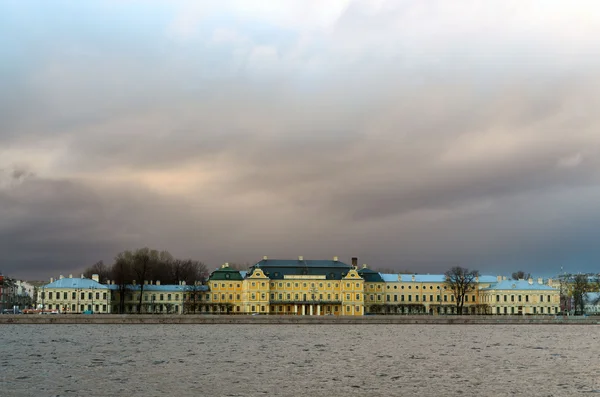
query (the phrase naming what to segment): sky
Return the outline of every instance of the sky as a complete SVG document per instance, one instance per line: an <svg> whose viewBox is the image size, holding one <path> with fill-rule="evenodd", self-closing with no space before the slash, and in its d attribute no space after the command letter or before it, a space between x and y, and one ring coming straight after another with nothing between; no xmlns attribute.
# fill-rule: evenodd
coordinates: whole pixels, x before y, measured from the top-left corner
<svg viewBox="0 0 600 397"><path fill-rule="evenodd" d="M595 1L468 1L417 0L147 1L5 1L0 6L0 272L14 277L40 279L78 273L98 260L111 264L117 252L147 246L205 262L212 269L225 262L258 262L262 257L319 259L337 257L349 263L354 256L371 267L439 274L455 264L487 274L507 274L520 269L545 277L566 272L600 271L600 46L600 5Z"/></svg>

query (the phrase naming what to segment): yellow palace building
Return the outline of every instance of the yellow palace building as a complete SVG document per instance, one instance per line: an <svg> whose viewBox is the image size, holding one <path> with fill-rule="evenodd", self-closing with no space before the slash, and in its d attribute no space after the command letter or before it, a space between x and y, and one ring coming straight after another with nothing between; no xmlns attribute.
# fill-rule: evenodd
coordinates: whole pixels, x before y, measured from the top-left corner
<svg viewBox="0 0 600 397"><path fill-rule="evenodd" d="M306 260L301 256L296 259L270 259L266 256L247 271L240 271L230 268L227 263L212 273L204 289L186 293L186 312L225 312L235 314L320 315L343 315L358 316L368 314L457 314L455 295L446 283L444 274L384 274L370 269L365 265L359 268L357 258L352 258L352 264L348 265L335 257L331 260ZM463 314L555 314L559 312L559 289L543 283L540 278L535 284L530 280L519 280L511 282L499 276L480 275L476 278L473 290L466 294ZM505 291L508 285L511 291Z"/></svg>
<svg viewBox="0 0 600 397"><path fill-rule="evenodd" d="M227 311L231 313L260 314L313 315L348 315L355 316L365 314L364 296L365 280L361 276L356 265L357 258L353 258L354 265L345 264L335 257L331 260L306 260L301 256L296 260L282 260L265 257L247 271L242 272L232 269L226 264L212 273L207 284L209 291L189 292L187 296L188 306L190 302L201 311L220 311L224 305L228 305Z"/></svg>
<svg viewBox="0 0 600 397"><path fill-rule="evenodd" d="M43 308L64 313L136 313L175 314L212 313L216 314L327 315L361 316L367 314L457 314L456 299L443 274L384 274L370 269L365 265L359 268L357 258L353 258L350 266L335 257L330 260L307 260L301 256L296 259L270 259L266 256L246 271L238 271L225 264L211 273L206 283L163 285L157 280L122 286L110 281L102 285L95 274L92 278L61 278L41 287L41 302ZM560 301L559 289L552 286L552 280L508 280L502 277L481 275L475 279L474 287L466 296L462 314L513 315L558 314Z"/></svg>

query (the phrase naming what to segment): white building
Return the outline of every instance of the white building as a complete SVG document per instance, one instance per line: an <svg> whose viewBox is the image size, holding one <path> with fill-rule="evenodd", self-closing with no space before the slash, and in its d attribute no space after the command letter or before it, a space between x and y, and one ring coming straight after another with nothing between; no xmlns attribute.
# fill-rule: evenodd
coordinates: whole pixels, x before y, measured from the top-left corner
<svg viewBox="0 0 600 397"><path fill-rule="evenodd" d="M584 310L586 314L600 314L600 293L596 292L591 292L593 293L587 293L584 298Z"/></svg>

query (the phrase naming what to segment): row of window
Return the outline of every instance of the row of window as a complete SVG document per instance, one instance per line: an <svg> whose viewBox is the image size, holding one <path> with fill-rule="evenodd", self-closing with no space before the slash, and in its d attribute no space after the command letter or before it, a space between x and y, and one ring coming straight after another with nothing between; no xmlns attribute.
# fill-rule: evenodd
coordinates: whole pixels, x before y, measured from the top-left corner
<svg viewBox="0 0 600 397"><path fill-rule="evenodd" d="M375 289L373 284L369 285L369 289L373 290ZM376 289L381 291L381 285L377 285ZM398 289L398 285L393 285L393 289L396 290ZM399 289L405 289L405 285L401 285ZM391 289L391 288L390 284L385 287L389 290ZM412 285L407 285L408 289L412 289ZM433 286L431 284L428 289L433 290ZM421 286L423 290L427 289L427 286ZM415 285L415 289L419 289L419 285ZM439 291L440 287L438 284L436 287L437 291L438 289ZM448 288L444 284L443 289L445 290Z"/></svg>
<svg viewBox="0 0 600 397"><path fill-rule="evenodd" d="M558 313L558 308L556 307L532 307L532 314L554 314ZM518 310L517 309L516 311L514 306L512 307L506 307L500 308L502 307L496 307L496 314L520 314Z"/></svg>
<svg viewBox="0 0 600 397"><path fill-rule="evenodd" d="M143 308L142 313L165 313L169 314L174 313L179 313L179 305L168 304L168 305L157 304L155 305L148 305L142 306ZM138 313L138 305L125 305L125 313ZM113 313L119 313L119 306L114 304L113 309Z"/></svg>
<svg viewBox="0 0 600 397"><path fill-rule="evenodd" d="M311 288L319 288L324 288L325 284L327 289L332 289L332 283L318 283L312 282L310 285ZM351 289L353 288L358 289L362 288L360 282L353 283L347 282L346 285L346 289ZM283 288L284 284L283 282L275 283L273 282L269 284L271 288L275 288L277 285L279 288ZM285 282L286 288L292 288L292 282ZM309 288L309 283L305 282L302 284L302 288ZM300 288L300 283L296 282L297 283L293 283L293 288ZM266 288L266 281L259 284L261 287ZM258 283L254 282L251 282L251 287L256 287ZM222 288L226 288L226 284L221 284ZM216 286L218 287L218 284L213 284L213 287ZM337 285L334 285L334 289L338 287Z"/></svg>
<svg viewBox="0 0 600 397"><path fill-rule="evenodd" d="M177 301L179 300L179 294L151 294L153 295L148 294L144 294L144 301L149 302L150 300L155 301L165 301L165 295L166 297L166 301L171 301L174 295L174 300ZM139 301L139 294L135 295L135 298L133 294L128 294L127 296L127 300L132 301Z"/></svg>
<svg viewBox="0 0 600 397"><path fill-rule="evenodd" d="M495 295L495 302L501 302L501 300L504 302L508 302L509 296L510 296L510 302L515 302L515 298L519 302L525 301L526 302L530 302L530 295L499 295ZM531 297L539 297L539 302L543 303L545 298L547 303L551 302L551 295L534 295ZM483 297L483 302L491 302L492 297L488 295Z"/></svg>
<svg viewBox="0 0 600 397"><path fill-rule="evenodd" d="M48 292L47 298L46 297L46 292L42 292L41 295L42 299L48 299L50 300L55 299L60 299L67 300L69 296L69 292L63 292L61 297L61 292ZM87 299L92 300L94 296L93 292L80 292L80 299L84 300L87 293ZM74 300L78 298L76 292L71 292L71 299ZM95 299L100 300L101 292L96 292L95 295ZM102 299L107 300L107 294L105 291L102 295Z"/></svg>
<svg viewBox="0 0 600 397"><path fill-rule="evenodd" d="M66 312L70 311L70 312L74 313L78 312L76 304L63 304L60 303L56 304L44 304L45 309L50 310L57 310L62 312ZM79 305L79 312L83 312L87 310L92 311L92 305L90 304L85 305L81 304L83 305ZM99 305L94 305L96 312L106 312L107 308L107 305Z"/></svg>
<svg viewBox="0 0 600 397"><path fill-rule="evenodd" d="M454 302L455 300L454 295L446 295L432 294L428 295L424 294L423 293L421 301L424 302L435 302L433 301L441 302L443 297L443 302ZM406 295L406 300L405 299L405 295L399 295L395 294L393 295L386 295L386 302L391 302L393 297L393 302L405 302L405 301L411 302L414 301L419 303L420 295ZM474 295L470 296L466 295L465 298L465 303L469 303L469 300L474 303L476 302L476 296ZM375 301L375 295L369 295L370 302ZM376 300L381 301L381 295L376 295ZM447 298L450 296L450 299Z"/></svg>

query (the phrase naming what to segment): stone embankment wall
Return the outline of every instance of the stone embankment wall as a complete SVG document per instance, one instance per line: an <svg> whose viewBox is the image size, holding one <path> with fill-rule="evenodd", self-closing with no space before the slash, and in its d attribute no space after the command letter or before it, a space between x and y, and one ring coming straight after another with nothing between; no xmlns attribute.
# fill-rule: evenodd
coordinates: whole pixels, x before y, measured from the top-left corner
<svg viewBox="0 0 600 397"><path fill-rule="evenodd" d="M292 316L262 315L257 316L237 315L0 315L0 324L316 324L430 324L434 325L439 324L560 324L569 325L573 324L600 325L600 317L525 316L426 316L378 315L357 317L345 316Z"/></svg>

